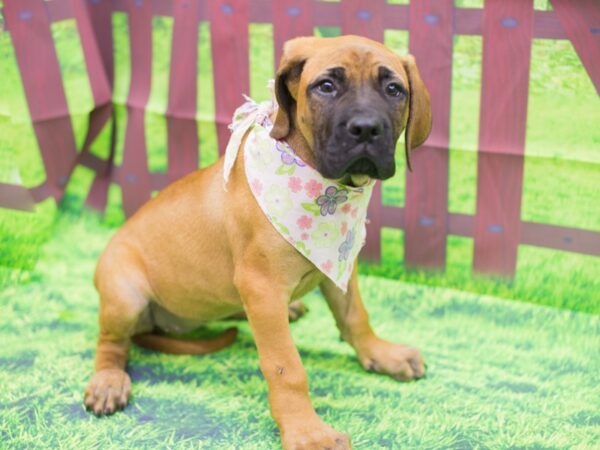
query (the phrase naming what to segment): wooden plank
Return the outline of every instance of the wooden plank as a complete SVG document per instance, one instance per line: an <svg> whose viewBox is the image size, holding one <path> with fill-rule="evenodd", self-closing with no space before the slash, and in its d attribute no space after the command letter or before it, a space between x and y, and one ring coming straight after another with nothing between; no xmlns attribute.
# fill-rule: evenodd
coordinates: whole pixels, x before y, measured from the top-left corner
<svg viewBox="0 0 600 450"><path fill-rule="evenodd" d="M45 2L45 5L48 17L51 22L56 22L68 19L73 17L73 11L70 4L70 0L54 0Z"/></svg>
<svg viewBox="0 0 600 450"><path fill-rule="evenodd" d="M571 0L552 0L552 4L558 18L575 49L594 85L598 94L600 95L600 2L597 0L578 0L576 3Z"/></svg>
<svg viewBox="0 0 600 450"><path fill-rule="evenodd" d="M594 256L600 256L600 231L595 231L533 222L521 221L519 243L538 247ZM475 216L459 213L448 213L448 235L472 238L474 233ZM382 225L386 227L403 228L404 224L404 208L383 206Z"/></svg>
<svg viewBox="0 0 600 450"><path fill-rule="evenodd" d="M213 72L215 99L215 116L220 154L223 155L230 136L228 126L231 122L234 111L243 101L242 94L249 94L249 54L248 31L248 2L244 0L215 0L209 2L209 15L211 27L211 41L213 61Z"/></svg>
<svg viewBox="0 0 600 450"><path fill-rule="evenodd" d="M34 211L35 202L31 193L28 189L22 186L4 183L0 182L0 208L6 208L30 212Z"/></svg>
<svg viewBox="0 0 600 450"><path fill-rule="evenodd" d="M520 228L520 213L529 79L529 71L533 30L533 0L486 0L484 16L482 80L477 187L477 199L474 240L474 271L511 277L515 274Z"/></svg>
<svg viewBox="0 0 600 450"><path fill-rule="evenodd" d="M128 3L131 64L131 81L128 97L126 102L127 114L127 123L125 135L122 169L122 176L125 181L122 186L123 206L126 216L130 216L144 203L150 198L151 189L147 158L145 135L145 108L150 94L151 74L152 42L152 3L147 0L139 0Z"/></svg>
<svg viewBox="0 0 600 450"><path fill-rule="evenodd" d="M541 39L568 39L567 35L556 14L554 11L534 11L534 38Z"/></svg>
<svg viewBox="0 0 600 450"><path fill-rule="evenodd" d="M454 34L459 35L482 35L483 25L483 10L478 8L455 8L454 16L455 20L455 27ZM556 39L568 39L554 11L534 11L534 19L533 34L535 38Z"/></svg>
<svg viewBox="0 0 600 450"><path fill-rule="evenodd" d="M529 245L590 255L595 256L600 256L600 232L596 231L586 230L524 221L521 225L521 234L520 243Z"/></svg>
<svg viewBox="0 0 600 450"><path fill-rule="evenodd" d="M381 227L398 228L404 229L404 208L389 206L383 206L381 216Z"/></svg>
<svg viewBox="0 0 600 450"><path fill-rule="evenodd" d="M108 107L102 107L92 112L93 117L90 118L90 128L81 154L86 154L89 147L96 136L96 123L102 123L104 114L111 115L106 119L110 121L111 130L107 163L97 172L87 197L86 204L102 212L106 209L116 142L116 116L111 103ZM101 69L108 84L112 95L112 89L114 82L113 44L112 25L112 2L108 0L95 0L86 4L93 33L93 38L97 46L101 62Z"/></svg>
<svg viewBox="0 0 600 450"><path fill-rule="evenodd" d="M409 14L410 6L408 5L387 4L385 9L383 22L384 22L384 29L404 30L408 30L409 26Z"/></svg>
<svg viewBox="0 0 600 450"><path fill-rule="evenodd" d="M275 58L275 66L277 69L281 56L284 42L292 38L300 36L312 36L314 27L313 22L313 0L279 0L271 2L274 34Z"/></svg>
<svg viewBox="0 0 600 450"><path fill-rule="evenodd" d="M174 17L170 72L168 105L166 114L168 137L168 157L169 165L168 170L169 180L173 181L197 169L198 165L198 149L199 145L196 118L198 47L198 27L199 5L197 1L193 2L186 0L174 0Z"/></svg>
<svg viewBox="0 0 600 450"><path fill-rule="evenodd" d="M96 0L87 2L88 12L101 59L106 78L111 89L114 83L113 39L112 24L113 2L109 0Z"/></svg>
<svg viewBox="0 0 600 450"><path fill-rule="evenodd" d="M198 151L199 145L197 125L196 121L185 118L175 117L167 117L168 149L168 157L169 165L168 172L170 183L198 169L199 165L199 158Z"/></svg>
<svg viewBox="0 0 600 450"><path fill-rule="evenodd" d="M474 233L474 216L460 213L448 213L448 234L453 235L464 237L473 237Z"/></svg>
<svg viewBox="0 0 600 450"><path fill-rule="evenodd" d="M454 35L481 35L483 27L483 10L479 8L454 8ZM534 37L548 39L569 39L554 11L534 11ZM301 0L298 1L310 1L310 5L314 11L314 26L325 26L340 27L342 24L340 4L336 2ZM386 4L384 9L383 22L385 29L408 30L409 24L409 5L399 4ZM248 0L249 22L270 24L274 23L272 6L280 0ZM54 0L46 3L49 16L51 21L60 21L71 17L69 8L65 7L66 0ZM153 15L172 17L174 0L153 0ZM207 6L208 0L194 0L199 2L200 7L199 20L208 20ZM112 0L114 11L127 12L127 0ZM111 0L90 0L93 4Z"/></svg>
<svg viewBox="0 0 600 450"><path fill-rule="evenodd" d="M448 189L448 151L452 58L453 0L425 0L411 4L409 21L410 27L410 52L415 56L423 81L430 91L433 125L431 133L425 144L411 154L412 158L413 172L406 172L406 182L404 260L407 267L441 269L445 268L446 250Z"/></svg>
<svg viewBox="0 0 600 450"><path fill-rule="evenodd" d="M342 34L352 34L361 35L380 42L384 41L383 14L386 0L344 0L340 3L342 23ZM361 252L361 258L374 262L380 261L381 255L382 198L381 182L378 181L375 185L367 213L368 220L366 242Z"/></svg>
<svg viewBox="0 0 600 450"><path fill-rule="evenodd" d="M4 2L4 14L10 26L10 33L34 129L43 160L46 173L47 193L58 200L62 197L64 190L74 166L77 155L76 146L65 94L62 82L60 67L52 36L44 2L40 0L9 0Z"/></svg>
<svg viewBox="0 0 600 450"><path fill-rule="evenodd" d="M32 121L41 121L69 115L57 54L53 42L50 26L45 9L44 2L40 0L7 0L4 6L4 12L7 21L10 25L11 37L27 99Z"/></svg>
<svg viewBox="0 0 600 450"><path fill-rule="evenodd" d="M476 35L481 35L482 31L483 14L483 10L479 8L455 8L454 15L455 34Z"/></svg>
<svg viewBox="0 0 600 450"><path fill-rule="evenodd" d="M95 14L97 13L105 17L109 14L110 6L105 0L103 3L99 0L91 4L89 13L85 3L78 0L70 0L71 9L76 22L85 61L89 80L95 106L101 106L112 102L112 97L111 84L108 79L103 63L103 59L99 47L99 43L90 19L90 13Z"/></svg>
<svg viewBox="0 0 600 450"><path fill-rule="evenodd" d="M175 6L178 0L152 0L153 6L153 16L167 16L174 17L175 13ZM188 0L187 2L191 8L196 8L199 0Z"/></svg>
<svg viewBox="0 0 600 450"><path fill-rule="evenodd" d="M339 6L341 9L341 18L342 34L354 34L363 36L383 43L384 31L383 23L384 17L385 0L342 0Z"/></svg>
<svg viewBox="0 0 600 450"><path fill-rule="evenodd" d="M112 83L104 64L106 50L102 51L100 46L110 46L111 53L110 58L112 67L112 37L111 4L106 0L96 0L92 2L84 3L78 0L70 0L70 12L75 18L77 25L87 69L88 77L94 100L94 108L89 115L88 124L88 130L78 159L88 153L91 145L109 121L113 120L112 93ZM85 203L103 212L106 205L108 189L108 180L109 174L105 172L96 174ZM109 36L103 35L107 42L100 39L95 32L101 20L110 32ZM110 155L114 152L114 144L109 150ZM92 16L96 22L96 27L92 23Z"/></svg>

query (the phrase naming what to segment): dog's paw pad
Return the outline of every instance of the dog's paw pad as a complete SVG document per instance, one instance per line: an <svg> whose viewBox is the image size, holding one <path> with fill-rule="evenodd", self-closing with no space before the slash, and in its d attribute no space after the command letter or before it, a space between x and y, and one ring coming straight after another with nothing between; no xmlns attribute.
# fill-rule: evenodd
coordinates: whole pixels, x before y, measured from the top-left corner
<svg viewBox="0 0 600 450"><path fill-rule="evenodd" d="M386 374L399 381L408 381L420 379L425 377L426 367L422 355L417 349L395 344L380 340L376 345L371 346L367 357L361 358L361 362L364 368L368 371Z"/></svg>
<svg viewBox="0 0 600 450"><path fill-rule="evenodd" d="M108 415L122 409L127 405L131 391L131 382L128 374L122 370L116 369L107 369L96 372L86 387L84 398L84 405L97 416Z"/></svg>

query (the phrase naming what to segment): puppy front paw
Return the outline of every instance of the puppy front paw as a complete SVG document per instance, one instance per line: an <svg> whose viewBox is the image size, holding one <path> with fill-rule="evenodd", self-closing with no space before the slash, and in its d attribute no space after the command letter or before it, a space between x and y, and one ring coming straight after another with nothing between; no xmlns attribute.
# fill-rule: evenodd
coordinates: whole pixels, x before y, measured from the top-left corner
<svg viewBox="0 0 600 450"><path fill-rule="evenodd" d="M131 392L131 381L129 376L125 371L118 369L105 369L95 373L85 389L84 402L86 409L93 411L97 416L108 415L122 409L127 405Z"/></svg>
<svg viewBox="0 0 600 450"><path fill-rule="evenodd" d="M348 435L338 432L318 418L317 419L290 424L282 428L282 445L284 450L321 450L325 449L332 450L349 450L352 448Z"/></svg>
<svg viewBox="0 0 600 450"><path fill-rule="evenodd" d="M362 366L368 371L376 372L386 374L399 381L408 381L420 379L425 377L426 365L422 356L419 350L414 348L377 339L369 345L365 351L361 352L359 358Z"/></svg>

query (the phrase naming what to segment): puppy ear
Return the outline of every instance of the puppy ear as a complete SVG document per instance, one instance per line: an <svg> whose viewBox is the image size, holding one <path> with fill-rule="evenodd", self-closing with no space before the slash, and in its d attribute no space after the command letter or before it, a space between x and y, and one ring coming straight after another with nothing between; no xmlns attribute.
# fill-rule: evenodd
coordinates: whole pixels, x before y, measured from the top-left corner
<svg viewBox="0 0 600 450"><path fill-rule="evenodd" d="M308 37L302 37L287 41L284 45L283 52L276 76L274 88L276 100L278 104L278 108L273 127L270 134L272 138L280 140L285 138L293 127L294 113L296 105L297 91L297 87L303 67L313 43L314 38Z"/></svg>
<svg viewBox="0 0 600 450"><path fill-rule="evenodd" d="M411 169L409 152L424 143L430 133L432 125L432 120L429 93L422 80L414 59L413 55L409 55L402 59L404 67L408 75L409 85L409 115L405 135L405 152L408 170L413 170Z"/></svg>

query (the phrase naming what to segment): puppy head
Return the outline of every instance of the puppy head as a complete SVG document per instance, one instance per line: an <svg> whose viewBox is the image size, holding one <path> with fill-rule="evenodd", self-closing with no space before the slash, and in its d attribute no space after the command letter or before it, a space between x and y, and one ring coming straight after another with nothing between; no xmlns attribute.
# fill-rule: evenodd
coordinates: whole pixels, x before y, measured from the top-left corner
<svg viewBox="0 0 600 450"><path fill-rule="evenodd" d="M406 128L406 158L410 168L409 151L424 143L431 129L431 116L429 94L421 79L413 57L401 57L378 42L356 36L343 36L334 38L301 37L286 42L275 82L275 92L279 107L271 134L274 139L285 139L293 128L302 134L314 154L318 170L325 178L340 179L350 176L365 176L381 179L388 179L395 174L394 147L402 132Z"/></svg>

